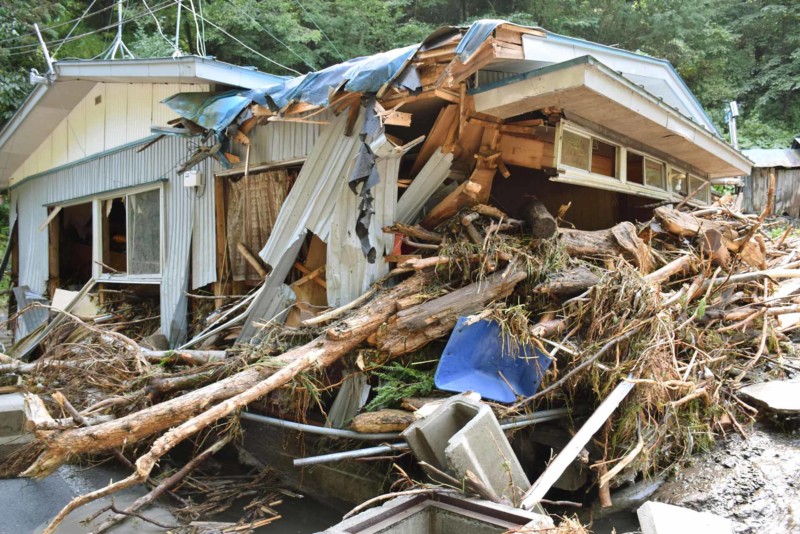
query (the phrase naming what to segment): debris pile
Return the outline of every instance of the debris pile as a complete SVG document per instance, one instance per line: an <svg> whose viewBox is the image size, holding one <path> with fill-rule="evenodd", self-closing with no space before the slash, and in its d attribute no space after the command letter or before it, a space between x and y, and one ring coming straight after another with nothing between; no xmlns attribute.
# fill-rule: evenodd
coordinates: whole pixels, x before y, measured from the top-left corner
<svg viewBox="0 0 800 534"><path fill-rule="evenodd" d="M237 413L258 399L260 409L303 424L338 417L337 426L351 425L353 431L393 435L441 407L447 391L476 391L491 408L508 437L550 409L568 415L576 434L556 451L565 458L528 470L533 485L509 499L466 474L440 473L436 482L531 509L548 501L543 497L576 457L582 456L594 475L580 490L596 492L601 503L610 503L610 488L683 462L728 432L745 433L759 411L737 392L748 383L789 376L798 369L784 359L790 349L789 336L798 325L800 262L797 238L764 231L765 217L734 212L732 198L723 197L710 207L658 206L645 224L622 222L607 230L585 231L562 226L566 205L555 218L533 197L514 218L487 204L467 205L432 229L398 223L384 229L404 244L394 269L357 301L306 319L296 327L262 324L261 343L225 349L156 351L112 328L70 316L46 336L41 357L31 364L4 357L0 371L20 377L19 389L25 391L28 426L37 439L2 464L3 476L43 477L72 458L108 453L137 459L131 476L73 501L50 525L49 533L68 512L89 501L137 483L160 484L151 478L160 459L184 440L219 448L238 433ZM224 482L195 480L191 484L209 500L183 509L194 521L235 496ZM252 526L276 519L274 494L252 502ZM347 388L357 392L350 408L337 407L337 394ZM418 484L398 468L400 487ZM465 343L457 338L480 326L480 335ZM441 368L447 358L454 359L456 370L447 375ZM370 399L363 394L365 384L375 387ZM378 457L406 447L385 447ZM527 390L535 378L542 386ZM448 471L446 461L433 470Z"/></svg>

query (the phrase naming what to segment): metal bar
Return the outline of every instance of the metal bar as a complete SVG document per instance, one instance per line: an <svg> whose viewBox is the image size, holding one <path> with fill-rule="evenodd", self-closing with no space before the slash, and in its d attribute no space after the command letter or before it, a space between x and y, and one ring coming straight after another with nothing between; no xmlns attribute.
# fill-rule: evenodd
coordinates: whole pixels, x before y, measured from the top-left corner
<svg viewBox="0 0 800 534"><path fill-rule="evenodd" d="M399 451L404 451L409 449L409 445L404 442L399 443L372 447L317 456L297 459L294 460L294 466L299 467L348 459L358 458L381 455L392 452Z"/></svg>
<svg viewBox="0 0 800 534"><path fill-rule="evenodd" d="M283 428L332 437L336 437L366 441L383 441L401 438L399 433L361 433L349 430L324 427L294 422L260 415L247 412L241 412L241 418Z"/></svg>

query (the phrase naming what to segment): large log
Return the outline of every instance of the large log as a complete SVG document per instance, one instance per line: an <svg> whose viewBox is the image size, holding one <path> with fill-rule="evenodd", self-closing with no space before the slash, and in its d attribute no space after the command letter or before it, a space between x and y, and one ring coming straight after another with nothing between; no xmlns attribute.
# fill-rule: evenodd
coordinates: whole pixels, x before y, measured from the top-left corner
<svg viewBox="0 0 800 534"><path fill-rule="evenodd" d="M544 239L552 237L555 233L557 229L557 224L555 219L540 200L535 197L529 197L519 210L519 217L528 223L532 237L539 239Z"/></svg>
<svg viewBox="0 0 800 534"><path fill-rule="evenodd" d="M524 267L511 264L506 270L492 274L484 280L456 290L444 296L402 310L392 317L385 328L378 331L378 347L392 357L418 350L433 340L445 336L451 332L459 317L476 313L483 310L490 302L509 296L517 284L527 277Z"/></svg>
<svg viewBox="0 0 800 534"><path fill-rule="evenodd" d="M738 246L735 241L738 236L734 229L729 223L704 219L685 212L681 212L666 206L655 208L654 213L655 218L660 222L662 226L667 232L684 237L692 237L701 236L705 230L712 229L720 233L723 242L727 249L732 252L737 252Z"/></svg>
<svg viewBox="0 0 800 534"><path fill-rule="evenodd" d="M552 275L544 282L533 289L534 292L548 295L556 297L571 297L582 293L599 282L599 277L593 273L590 269L584 266L578 266L578 267L558 272Z"/></svg>
<svg viewBox="0 0 800 534"><path fill-rule="evenodd" d="M609 229L589 231L561 228L557 231L559 238L569 255L579 257L614 256L622 256L636 264L642 272L647 273L651 271L653 266L652 258L648 247L638 236L634 225L629 222L622 222Z"/></svg>
<svg viewBox="0 0 800 534"><path fill-rule="evenodd" d="M421 292L430 276L424 273L418 273L365 306L338 329L333 340L331 330L307 344L291 350L267 363L256 365L222 380L161 403L149 407L113 421L85 428L72 429L61 432L43 432L36 436L48 447L22 475L29 477L40 477L47 476L62 464L69 456L103 451L135 443L152 435L180 424L226 400L255 386L281 370L298 367L298 372L315 364L326 365L336 360L363 342L396 311L396 300Z"/></svg>

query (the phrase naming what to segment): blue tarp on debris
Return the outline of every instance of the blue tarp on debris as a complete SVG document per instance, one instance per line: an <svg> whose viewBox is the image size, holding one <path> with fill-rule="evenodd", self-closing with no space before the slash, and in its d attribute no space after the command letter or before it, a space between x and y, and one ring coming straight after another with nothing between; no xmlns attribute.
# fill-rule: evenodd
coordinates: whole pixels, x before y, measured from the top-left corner
<svg viewBox="0 0 800 534"><path fill-rule="evenodd" d="M412 91L420 88L419 76L410 62L420 47L429 48L432 43L450 37L458 28L447 27L433 32L425 42L367 56L356 58L258 90L248 91L230 91L218 94L204 93L180 93L167 99L163 102L181 116L193 121L205 129L221 133L252 101L269 107L276 112L297 101L317 106L328 106L330 96L341 90L375 95L387 84L394 83ZM459 58L464 61L490 36L497 26L508 22L500 20L483 20L472 24L456 49Z"/></svg>

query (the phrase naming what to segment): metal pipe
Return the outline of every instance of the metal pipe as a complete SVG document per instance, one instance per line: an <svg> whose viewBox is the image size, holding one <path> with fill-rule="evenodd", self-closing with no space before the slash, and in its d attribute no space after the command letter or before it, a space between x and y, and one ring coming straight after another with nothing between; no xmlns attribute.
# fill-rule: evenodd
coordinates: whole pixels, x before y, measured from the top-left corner
<svg viewBox="0 0 800 534"><path fill-rule="evenodd" d="M367 441L386 441L400 438L400 433L361 433L349 430L324 427L313 425L305 424L269 417L248 412L241 412L241 418L283 428L327 436Z"/></svg>
<svg viewBox="0 0 800 534"><path fill-rule="evenodd" d="M248 412L241 412L241 418L283 428L320 435L365 441L382 441L398 439L402 436L398 433L362 433L344 429L338 429L300 423L256 414ZM569 413L567 407L536 412L531 414L504 419L500 423L503 430L515 429L534 424L561 418Z"/></svg>
<svg viewBox="0 0 800 534"><path fill-rule="evenodd" d="M349 451L345 451L318 456L294 459L294 466L299 467L329 462L341 461L341 460L381 455L391 452L409 450L409 444L402 442L393 444L377 446Z"/></svg>

